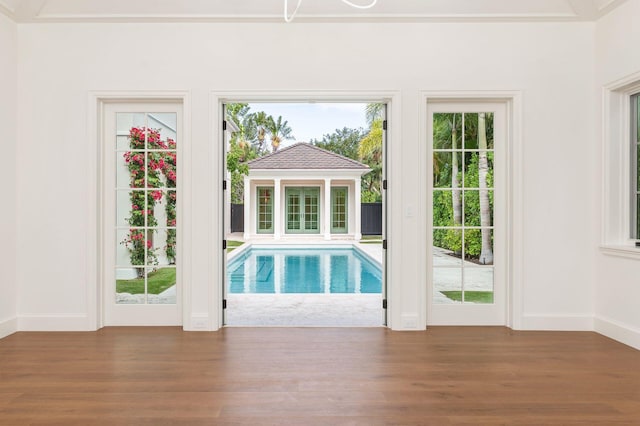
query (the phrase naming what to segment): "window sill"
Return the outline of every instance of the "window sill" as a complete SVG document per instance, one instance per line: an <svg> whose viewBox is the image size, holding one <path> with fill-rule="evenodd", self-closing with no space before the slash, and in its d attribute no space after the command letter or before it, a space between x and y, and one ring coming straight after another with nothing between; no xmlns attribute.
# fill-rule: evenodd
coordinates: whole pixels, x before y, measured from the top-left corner
<svg viewBox="0 0 640 426"><path fill-rule="evenodd" d="M600 250L603 254L616 257L620 257L633 259L640 260L640 247L636 247L627 245L607 245L605 246L600 246Z"/></svg>

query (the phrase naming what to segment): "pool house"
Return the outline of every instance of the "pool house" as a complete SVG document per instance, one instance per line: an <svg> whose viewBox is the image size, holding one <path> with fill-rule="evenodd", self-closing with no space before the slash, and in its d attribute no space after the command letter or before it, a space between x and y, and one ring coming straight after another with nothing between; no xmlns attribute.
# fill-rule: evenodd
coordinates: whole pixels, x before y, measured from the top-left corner
<svg viewBox="0 0 640 426"><path fill-rule="evenodd" d="M244 181L244 240L254 239L311 238L315 236L327 240L345 239L354 240L361 240L361 178L372 169L357 161L306 143L298 143L271 154L248 162L249 172Z"/></svg>

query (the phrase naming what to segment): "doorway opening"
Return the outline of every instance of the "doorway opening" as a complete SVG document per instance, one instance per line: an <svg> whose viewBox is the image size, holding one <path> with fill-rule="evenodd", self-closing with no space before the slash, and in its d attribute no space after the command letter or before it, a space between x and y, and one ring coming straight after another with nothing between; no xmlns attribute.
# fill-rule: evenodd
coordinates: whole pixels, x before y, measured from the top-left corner
<svg viewBox="0 0 640 426"><path fill-rule="evenodd" d="M224 222L225 245L223 303L223 324L230 326L381 326L386 324L385 235L385 196L386 104L382 102L272 102L240 102L226 101L222 103L225 195Z"/></svg>

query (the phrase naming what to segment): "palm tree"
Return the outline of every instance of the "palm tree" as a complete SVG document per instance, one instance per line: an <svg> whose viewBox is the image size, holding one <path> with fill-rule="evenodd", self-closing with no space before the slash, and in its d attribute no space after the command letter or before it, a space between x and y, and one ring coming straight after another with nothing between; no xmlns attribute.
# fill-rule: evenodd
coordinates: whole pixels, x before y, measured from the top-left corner
<svg viewBox="0 0 640 426"><path fill-rule="evenodd" d="M283 140L289 140L294 139L294 136L291 134L292 130L288 125L288 121L282 121L282 116L279 116L277 120L275 120L270 115L266 127L271 135L272 152L276 152L280 145Z"/></svg>
<svg viewBox="0 0 640 426"><path fill-rule="evenodd" d="M368 125L371 127L376 120L383 120L385 113L385 104L381 103L368 103L365 108L365 112Z"/></svg>
<svg viewBox="0 0 640 426"><path fill-rule="evenodd" d="M358 147L358 155L361 161L368 165L372 170L362 178L362 186L363 194L380 200L381 192L382 169L383 149L383 121L385 114L385 104L381 103L368 103L365 108L366 117L369 127L369 131L360 141Z"/></svg>
<svg viewBox="0 0 640 426"><path fill-rule="evenodd" d="M482 264L493 264L493 255L490 225L491 227L491 215L489 194L487 188L487 178L489 167L488 168L487 150L486 113L478 113L478 138L479 160L478 170L479 184L480 220L482 241L479 262Z"/></svg>
<svg viewBox="0 0 640 426"><path fill-rule="evenodd" d="M363 161L368 159L377 162L381 162L382 158L382 149L383 131L382 120L378 119L372 122L369 132L360 141L358 149L359 156Z"/></svg>
<svg viewBox="0 0 640 426"><path fill-rule="evenodd" d="M263 154L266 148L265 148L264 144L268 130L270 119L272 120L272 117L267 115L263 110L254 114L253 115L253 122L255 126L255 131L256 139L258 143L258 150L260 154Z"/></svg>

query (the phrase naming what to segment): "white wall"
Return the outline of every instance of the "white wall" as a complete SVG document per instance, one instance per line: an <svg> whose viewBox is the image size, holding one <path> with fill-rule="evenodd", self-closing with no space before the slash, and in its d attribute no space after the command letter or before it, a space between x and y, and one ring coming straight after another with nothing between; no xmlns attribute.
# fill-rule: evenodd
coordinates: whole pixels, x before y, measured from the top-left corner
<svg viewBox="0 0 640 426"><path fill-rule="evenodd" d="M2 201L0 205L0 338L16 330L16 301L17 295L16 280L16 162L17 128L16 124L17 92L17 25L0 13L0 127L1 131L0 146L3 161L0 167L0 181L2 185Z"/></svg>
<svg viewBox="0 0 640 426"><path fill-rule="evenodd" d="M610 256L603 253L597 253L597 273L595 299L596 330L640 349L640 255L636 259ZM640 57L638 50L640 39L640 1L628 1L600 20L597 25L596 38L596 93L600 95L602 87L640 71ZM596 111L600 114L602 101L598 98ZM593 165L600 170L600 162ZM600 180L598 180L596 188L600 188ZM602 170L596 178L601 179ZM600 125L595 134L600 134ZM600 204L596 211L600 212ZM602 120L599 116L598 124Z"/></svg>
<svg viewBox="0 0 640 426"><path fill-rule="evenodd" d="M395 216L390 235L392 282L396 289L392 304L395 329L403 327L398 318L424 318L425 261L419 257L428 243L415 229L427 220L421 207L410 218L402 215L407 205L425 202L426 184L418 181L418 170L425 167L425 158L418 158L420 122L418 111L421 90L521 90L523 95L524 191L524 253L525 257L523 327L590 329L593 304L595 241L594 192L585 182L595 164L594 108L594 23L500 24L291 24L64 24L20 25L19 33L20 104L18 162L19 193L18 218L18 250L19 314L24 317L23 328L87 327L87 287L95 284L86 267L95 252L85 238L94 220L89 209L94 159L88 141L88 90L190 90L193 191L193 204L189 209L193 228L201 235L219 235L210 216L221 210L211 197L211 171L207 163L212 154L218 162L219 149L212 142L209 99L212 90L316 90L400 91L400 114L401 138L391 141L392 157L398 162L389 184ZM194 313L207 312L212 283L220 278L210 270L213 242L201 237L192 251Z"/></svg>

